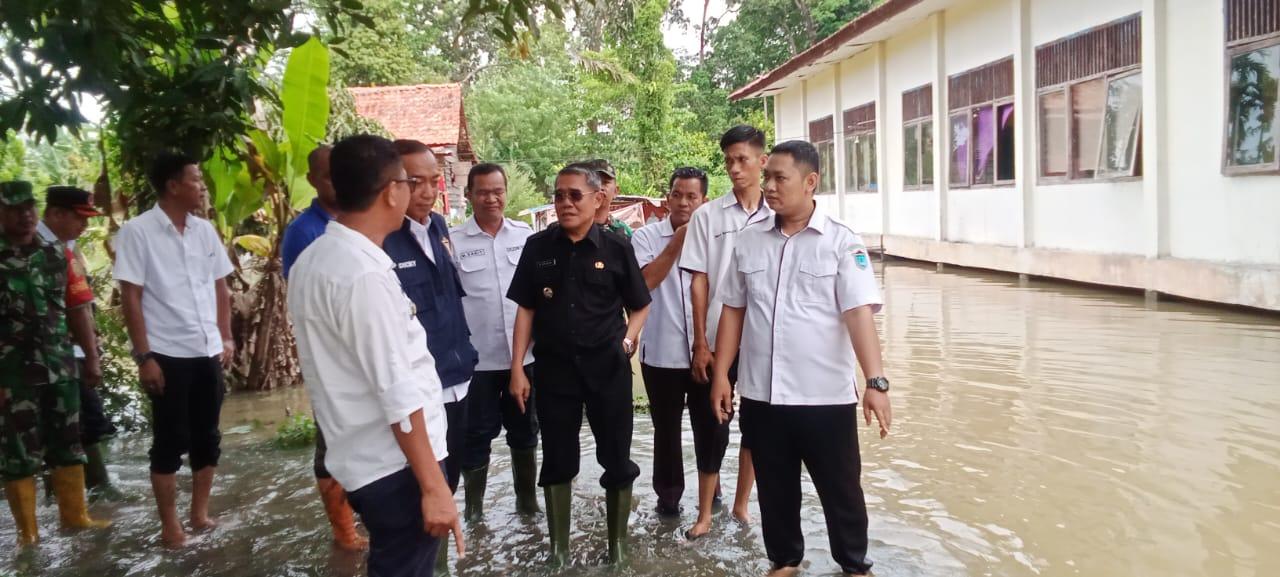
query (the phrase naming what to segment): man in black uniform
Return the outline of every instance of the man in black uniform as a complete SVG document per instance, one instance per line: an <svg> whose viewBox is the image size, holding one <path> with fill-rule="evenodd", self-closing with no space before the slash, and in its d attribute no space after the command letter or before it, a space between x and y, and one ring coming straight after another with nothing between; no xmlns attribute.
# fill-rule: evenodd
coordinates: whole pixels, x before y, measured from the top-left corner
<svg viewBox="0 0 1280 577"><path fill-rule="evenodd" d="M594 215L605 199L597 172L572 164L561 170L556 178L554 203L559 225L529 237L506 296L519 305L513 333L511 392L523 412L531 389L522 369L523 358L532 338L538 362L536 408L541 426L543 461L539 483L544 488L553 566L564 566L568 561L571 483L579 470L579 437L584 407L596 444L597 459L605 471L600 481L607 493L606 501L610 564L625 564L627 529L631 503L631 487L640 470L630 458L633 417L630 357L649 310L650 296L629 241L594 224Z"/></svg>

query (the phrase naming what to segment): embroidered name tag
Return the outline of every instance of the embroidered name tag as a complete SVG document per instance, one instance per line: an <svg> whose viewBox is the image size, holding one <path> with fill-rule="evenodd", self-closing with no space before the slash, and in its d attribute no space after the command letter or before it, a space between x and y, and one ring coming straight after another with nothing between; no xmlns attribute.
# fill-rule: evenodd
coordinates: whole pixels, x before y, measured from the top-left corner
<svg viewBox="0 0 1280 577"><path fill-rule="evenodd" d="M407 261L405 262L397 263L396 268L399 269L405 269L412 268L416 267L416 261Z"/></svg>
<svg viewBox="0 0 1280 577"><path fill-rule="evenodd" d="M487 254L487 249L482 248L478 249L475 249L462 252L459 254L459 258L463 259L471 257L482 256Z"/></svg>
<svg viewBox="0 0 1280 577"><path fill-rule="evenodd" d="M552 267L556 265L556 259L548 259L546 260L538 261L537 266L541 268Z"/></svg>
<svg viewBox="0 0 1280 577"><path fill-rule="evenodd" d="M513 252L518 252L522 251L523 247L524 246L512 246L506 248L506 252L510 253Z"/></svg>

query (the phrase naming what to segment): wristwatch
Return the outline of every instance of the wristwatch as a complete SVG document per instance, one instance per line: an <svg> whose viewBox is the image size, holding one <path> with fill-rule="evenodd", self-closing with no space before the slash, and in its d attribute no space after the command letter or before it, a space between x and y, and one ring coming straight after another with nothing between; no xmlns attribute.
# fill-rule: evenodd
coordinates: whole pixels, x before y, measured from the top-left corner
<svg viewBox="0 0 1280 577"><path fill-rule="evenodd" d="M624 352L628 355L632 355L635 351L635 343L632 339L628 338L623 338L623 346Z"/></svg>
<svg viewBox="0 0 1280 577"><path fill-rule="evenodd" d="M152 359L154 357L154 353L149 351L148 352L140 353L136 351L131 351L130 354L136 365L140 367L142 365L148 360Z"/></svg>
<svg viewBox="0 0 1280 577"><path fill-rule="evenodd" d="M878 376L867 379L866 386L869 389L873 389L878 391L888 393L890 386L888 379L882 376Z"/></svg>

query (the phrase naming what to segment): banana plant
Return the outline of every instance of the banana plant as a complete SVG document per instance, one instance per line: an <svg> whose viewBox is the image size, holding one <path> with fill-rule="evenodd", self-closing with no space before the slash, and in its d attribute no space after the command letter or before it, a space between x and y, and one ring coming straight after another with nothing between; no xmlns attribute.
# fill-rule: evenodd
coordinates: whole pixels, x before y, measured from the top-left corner
<svg viewBox="0 0 1280 577"><path fill-rule="evenodd" d="M231 373L233 385L252 390L263 390L295 382L298 374L295 352L284 308L285 285L278 256L285 228L298 210L308 205L317 193L307 180L308 156L324 139L329 115L328 87L330 74L329 49L315 37L291 51L280 87L280 122L278 127L261 127L249 131L234 149L220 148L203 164L216 224L228 243L254 256L248 259L248 270L240 269L235 284L242 289L233 307L233 325L239 352Z"/></svg>

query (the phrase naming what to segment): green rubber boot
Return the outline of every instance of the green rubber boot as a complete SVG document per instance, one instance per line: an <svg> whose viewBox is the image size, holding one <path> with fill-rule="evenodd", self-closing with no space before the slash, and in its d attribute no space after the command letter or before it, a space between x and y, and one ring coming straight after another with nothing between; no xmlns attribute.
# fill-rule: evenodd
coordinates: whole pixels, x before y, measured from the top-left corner
<svg viewBox="0 0 1280 577"><path fill-rule="evenodd" d="M475 523L483 520L483 511L488 472L488 464L471 470L462 471L465 504L464 517L468 523Z"/></svg>
<svg viewBox="0 0 1280 577"><path fill-rule="evenodd" d="M547 520L551 546L550 565L554 568L561 568L569 566L569 532L572 491L571 483L543 487L546 504Z"/></svg>
<svg viewBox="0 0 1280 577"><path fill-rule="evenodd" d="M618 566L627 565L629 558L629 548L628 544L629 530L629 519L632 501L632 490L631 486L619 489L609 489L606 493L606 505L608 536L609 564Z"/></svg>
<svg viewBox="0 0 1280 577"><path fill-rule="evenodd" d="M440 544L434 570L434 575L449 575L448 555L449 545L449 537L453 534L450 534L440 539Z"/></svg>
<svg viewBox="0 0 1280 577"><path fill-rule="evenodd" d="M539 512L536 495L537 460L536 456L537 448L525 449L512 449L512 470L517 512L523 515L533 515Z"/></svg>
<svg viewBox="0 0 1280 577"><path fill-rule="evenodd" d="M123 501L124 495L111 482L106 466L101 444L94 444L83 447L88 461L85 467L85 482L91 502L99 501L112 502Z"/></svg>

